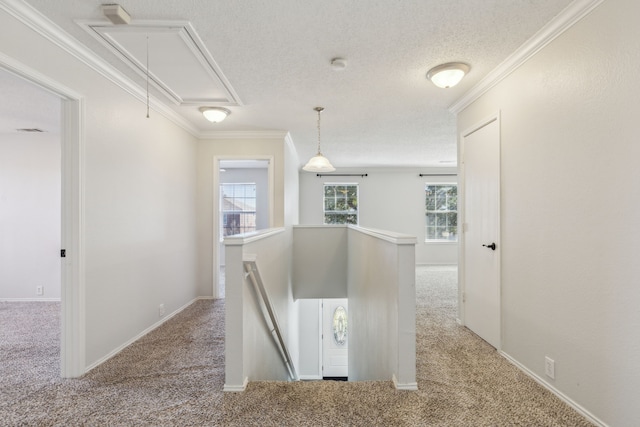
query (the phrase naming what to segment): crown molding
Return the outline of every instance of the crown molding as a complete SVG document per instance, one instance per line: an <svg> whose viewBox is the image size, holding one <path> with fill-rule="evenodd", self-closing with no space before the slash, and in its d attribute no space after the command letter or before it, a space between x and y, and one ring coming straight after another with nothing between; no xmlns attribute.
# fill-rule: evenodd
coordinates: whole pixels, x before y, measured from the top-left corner
<svg viewBox="0 0 640 427"><path fill-rule="evenodd" d="M60 27L23 0L1 0L0 8L45 38L94 70L140 101L146 103L147 99L146 91L126 76L66 32ZM149 102L152 109L197 138L198 129L176 112L163 103L151 96Z"/></svg>
<svg viewBox="0 0 640 427"><path fill-rule="evenodd" d="M480 97L521 66L543 48L554 40L601 4L605 0L575 0L546 25L527 41L458 100L449 107L449 111L455 114L459 113Z"/></svg>
<svg viewBox="0 0 640 427"><path fill-rule="evenodd" d="M208 140L223 140L256 139L273 139L284 140L288 137L289 133L285 131L275 131L266 130L262 131L209 131L201 132L196 135L199 139Z"/></svg>

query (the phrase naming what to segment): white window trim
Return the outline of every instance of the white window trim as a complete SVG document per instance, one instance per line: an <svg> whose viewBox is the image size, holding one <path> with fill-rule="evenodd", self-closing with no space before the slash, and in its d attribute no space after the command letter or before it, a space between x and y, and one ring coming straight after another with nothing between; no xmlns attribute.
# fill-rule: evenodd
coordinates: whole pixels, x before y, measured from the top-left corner
<svg viewBox="0 0 640 427"><path fill-rule="evenodd" d="M359 226L360 214L360 208L359 183L355 182L324 182L323 185L322 202L323 224L326 225L333 225L331 224L324 224L325 207L324 202L324 190L325 186L329 185L334 186L356 186L357 192L356 196L357 198L358 206L356 212L357 221L355 225Z"/></svg>
<svg viewBox="0 0 640 427"><path fill-rule="evenodd" d="M424 228L425 235L424 240L425 244L446 245L458 245L460 238L460 232L457 233L457 240L454 241L442 239L428 239L426 228L428 227L425 222ZM426 192L426 186L456 186L459 190L459 186L457 182L445 181L447 182L427 181L424 186ZM425 214L425 221L426 223L426 212ZM456 209L456 216L458 212Z"/></svg>

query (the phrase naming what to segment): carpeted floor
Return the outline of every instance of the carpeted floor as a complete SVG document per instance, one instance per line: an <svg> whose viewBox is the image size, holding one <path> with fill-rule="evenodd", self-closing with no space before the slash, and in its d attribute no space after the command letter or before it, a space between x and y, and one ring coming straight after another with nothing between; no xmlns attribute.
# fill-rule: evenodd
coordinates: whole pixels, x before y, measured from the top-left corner
<svg viewBox="0 0 640 427"><path fill-rule="evenodd" d="M483 341L456 323L456 269L451 267L418 267L417 272L417 369L419 392L396 391L390 382L254 382L242 393L223 393L224 371L224 300L198 301L160 327L80 379L59 379L59 303L0 303L0 425L15 426L384 426L590 426L587 421L505 360Z"/></svg>

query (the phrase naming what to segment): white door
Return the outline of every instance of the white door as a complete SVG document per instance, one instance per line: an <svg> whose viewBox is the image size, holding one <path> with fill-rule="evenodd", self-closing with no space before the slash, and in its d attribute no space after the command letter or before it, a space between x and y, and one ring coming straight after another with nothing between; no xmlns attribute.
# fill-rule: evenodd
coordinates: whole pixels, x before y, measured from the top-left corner
<svg viewBox="0 0 640 427"><path fill-rule="evenodd" d="M495 348L500 348L500 244L499 240L500 208L500 138L499 119L495 117L463 136L464 188L464 267L464 284L463 297L465 325Z"/></svg>
<svg viewBox="0 0 640 427"><path fill-rule="evenodd" d="M323 354L323 377L348 377L348 328L347 319L348 315L347 308L347 299L323 299L323 326L322 330L323 336L322 342Z"/></svg>

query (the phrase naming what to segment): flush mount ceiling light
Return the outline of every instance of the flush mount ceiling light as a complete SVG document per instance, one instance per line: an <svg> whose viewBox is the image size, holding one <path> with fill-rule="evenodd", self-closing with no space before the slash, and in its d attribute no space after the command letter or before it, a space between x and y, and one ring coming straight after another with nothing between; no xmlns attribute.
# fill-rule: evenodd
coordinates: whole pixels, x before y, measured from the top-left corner
<svg viewBox="0 0 640 427"><path fill-rule="evenodd" d="M222 122L231 112L230 110L220 107L200 107L199 110L203 114L205 118L211 122L216 123Z"/></svg>
<svg viewBox="0 0 640 427"><path fill-rule="evenodd" d="M325 109L322 107L317 107L313 110L317 111L318 117L317 125L318 133L318 143L317 154L311 158L303 168L303 170L310 172L331 172L336 170L331 164L327 158L323 156L321 152L320 129L320 120L321 112Z"/></svg>
<svg viewBox="0 0 640 427"><path fill-rule="evenodd" d="M436 66L427 72L427 78L431 80L435 85L441 88L449 88L457 85L470 70L470 66L464 63L455 62L453 63L448 63Z"/></svg>

